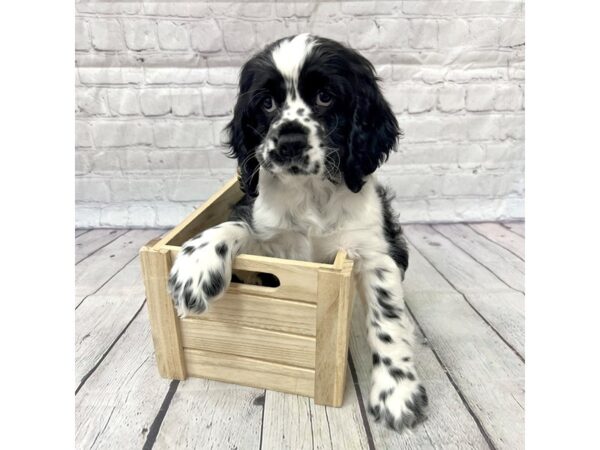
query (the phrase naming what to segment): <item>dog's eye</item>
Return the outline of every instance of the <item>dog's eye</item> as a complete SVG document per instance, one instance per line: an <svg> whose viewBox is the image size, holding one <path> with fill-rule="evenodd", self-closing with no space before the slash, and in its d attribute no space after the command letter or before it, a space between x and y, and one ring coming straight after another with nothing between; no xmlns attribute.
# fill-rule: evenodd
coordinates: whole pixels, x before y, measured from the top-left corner
<svg viewBox="0 0 600 450"><path fill-rule="evenodd" d="M273 98L274 97L269 96L264 99L262 104L262 108L267 112L272 112L275 110L276 106L275 102Z"/></svg>
<svg viewBox="0 0 600 450"><path fill-rule="evenodd" d="M333 99L332 95L327 92L323 91L319 91L317 95L316 100L316 104L319 106L326 107L331 105L333 101Z"/></svg>

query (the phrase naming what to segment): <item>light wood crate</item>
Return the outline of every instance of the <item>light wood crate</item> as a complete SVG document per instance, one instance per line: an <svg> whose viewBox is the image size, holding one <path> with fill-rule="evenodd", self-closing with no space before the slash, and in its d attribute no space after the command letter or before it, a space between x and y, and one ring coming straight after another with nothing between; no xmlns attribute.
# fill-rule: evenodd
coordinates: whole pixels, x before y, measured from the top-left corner
<svg viewBox="0 0 600 450"><path fill-rule="evenodd" d="M151 329L159 373L164 378L184 380L189 376L205 378L313 397L319 405L342 406L345 385L352 302L354 297L353 262L340 250L332 265L240 254L233 261L233 270L271 273L279 279L281 286L273 288L232 282L222 298L210 304L206 313L181 319L177 315L167 289L168 275L173 262L183 243L203 230L228 220L231 208L243 195L235 177L176 227L159 240L153 240L140 250Z"/></svg>

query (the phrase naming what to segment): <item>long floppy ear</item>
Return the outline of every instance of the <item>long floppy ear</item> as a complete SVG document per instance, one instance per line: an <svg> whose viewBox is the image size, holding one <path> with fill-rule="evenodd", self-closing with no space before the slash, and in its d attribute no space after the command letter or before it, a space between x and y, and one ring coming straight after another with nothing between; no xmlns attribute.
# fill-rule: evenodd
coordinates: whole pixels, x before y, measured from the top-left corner
<svg viewBox="0 0 600 450"><path fill-rule="evenodd" d="M239 93L234 110L234 114L232 119L226 127L229 137L229 143L230 149L228 156L236 158L238 162L238 177L242 191L255 198L258 194L258 171L259 164L255 154L255 149L259 142L255 133L253 132L248 115L248 104L247 93L252 82L252 78L246 64L242 69L240 77Z"/></svg>
<svg viewBox="0 0 600 450"><path fill-rule="evenodd" d="M358 56L360 62L356 68L357 78L356 93L354 99L352 122L344 171L344 179L349 189L355 193L360 191L364 183L364 177L374 172L388 158L390 151L395 149L398 138L402 133L389 105L383 96L378 85L373 66L364 57Z"/></svg>

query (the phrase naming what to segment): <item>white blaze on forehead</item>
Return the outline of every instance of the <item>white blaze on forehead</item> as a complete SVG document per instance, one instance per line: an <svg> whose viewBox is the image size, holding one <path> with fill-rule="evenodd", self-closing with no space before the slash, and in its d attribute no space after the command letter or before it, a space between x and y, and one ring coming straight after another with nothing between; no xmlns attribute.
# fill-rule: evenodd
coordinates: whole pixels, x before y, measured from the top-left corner
<svg viewBox="0 0 600 450"><path fill-rule="evenodd" d="M281 43L273 50L272 55L275 65L286 80L292 80L296 82L298 78L300 70L305 59L312 49L314 42L307 33L296 36L290 40L285 41Z"/></svg>

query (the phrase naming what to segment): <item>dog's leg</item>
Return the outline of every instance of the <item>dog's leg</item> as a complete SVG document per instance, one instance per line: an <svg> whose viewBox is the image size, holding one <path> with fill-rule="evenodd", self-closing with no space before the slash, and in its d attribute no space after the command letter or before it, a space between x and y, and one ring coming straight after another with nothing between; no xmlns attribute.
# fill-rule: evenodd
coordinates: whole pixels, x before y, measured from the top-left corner
<svg viewBox="0 0 600 450"><path fill-rule="evenodd" d="M218 299L223 293L231 281L232 265L233 258L251 241L251 229L247 223L240 221L228 221L207 230L184 243L171 269L168 286L175 305L180 316L184 316L190 313L203 313L207 308L209 302Z"/></svg>
<svg viewBox="0 0 600 450"><path fill-rule="evenodd" d="M367 325L369 346L372 352L373 364L371 380L372 384L369 399L369 411L378 420L383 418L391 428L400 431L414 426L425 418L425 410L428 402L426 392L419 379L415 369L413 354L414 339L413 324L405 308L400 270L388 254L375 253L366 258L362 256L358 278L361 292L368 304Z"/></svg>

